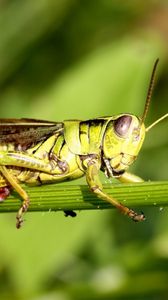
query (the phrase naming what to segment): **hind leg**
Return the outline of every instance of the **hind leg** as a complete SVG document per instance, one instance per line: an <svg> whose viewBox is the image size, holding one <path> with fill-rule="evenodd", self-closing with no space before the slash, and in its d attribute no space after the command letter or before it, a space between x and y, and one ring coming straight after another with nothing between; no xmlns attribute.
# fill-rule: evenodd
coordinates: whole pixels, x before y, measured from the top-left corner
<svg viewBox="0 0 168 300"><path fill-rule="evenodd" d="M7 181L8 181L12 188L14 188L21 197L23 202L19 210L18 211L16 218L16 227L19 228L20 228L23 221L22 217L23 213L27 211L29 204L29 198L26 192L17 182L15 178L9 173L8 169L4 166L0 166L0 171L3 175ZM3 188L2 193L2 194L6 193L7 196L8 191ZM4 197L3 201L6 198Z"/></svg>

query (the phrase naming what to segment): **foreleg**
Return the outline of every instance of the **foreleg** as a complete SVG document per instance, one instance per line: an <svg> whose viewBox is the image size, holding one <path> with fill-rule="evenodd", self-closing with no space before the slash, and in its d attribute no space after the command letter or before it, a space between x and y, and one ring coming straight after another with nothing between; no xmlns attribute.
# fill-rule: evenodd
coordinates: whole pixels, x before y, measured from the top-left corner
<svg viewBox="0 0 168 300"><path fill-rule="evenodd" d="M141 221L145 219L144 215L142 214L138 214L132 210L118 202L116 199L110 196L103 191L102 185L99 179L99 174L98 176L99 170L99 168L97 163L96 160L89 160L88 163L86 173L86 179L89 186L92 192L93 192L100 198L110 203L115 207L121 211L123 213L135 221Z"/></svg>
<svg viewBox="0 0 168 300"><path fill-rule="evenodd" d="M128 172L124 172L121 176L117 178L120 182L125 183L134 183L143 182L145 181L141 178L140 177Z"/></svg>

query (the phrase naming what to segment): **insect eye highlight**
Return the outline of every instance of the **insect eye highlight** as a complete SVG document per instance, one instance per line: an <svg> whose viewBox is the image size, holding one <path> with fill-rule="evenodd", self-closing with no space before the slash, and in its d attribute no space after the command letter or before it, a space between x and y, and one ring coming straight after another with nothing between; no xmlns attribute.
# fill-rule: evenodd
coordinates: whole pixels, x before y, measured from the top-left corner
<svg viewBox="0 0 168 300"><path fill-rule="evenodd" d="M114 121L114 129L115 133L121 137L124 137L127 133L130 127L131 121L132 121L132 117L128 115L125 115L120 117Z"/></svg>

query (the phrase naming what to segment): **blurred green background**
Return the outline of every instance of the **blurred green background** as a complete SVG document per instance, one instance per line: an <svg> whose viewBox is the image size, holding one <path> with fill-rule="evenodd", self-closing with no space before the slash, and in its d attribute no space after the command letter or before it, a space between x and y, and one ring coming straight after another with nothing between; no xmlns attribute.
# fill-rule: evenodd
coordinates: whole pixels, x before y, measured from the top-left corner
<svg viewBox="0 0 168 300"><path fill-rule="evenodd" d="M168 1L100 0L41 0L37 1L27 0L0 0L0 117L21 117L38 118L58 121L72 118L83 119L126 112L134 113L141 116L153 64L158 56L160 59L155 88L149 113L146 121L147 125L167 112L168 78ZM154 207L142 209L148 217L145 223L133 223L114 210L102 211L81 211L76 218L65 218L63 213L27 213L24 225L20 231L16 230L14 224L15 216L11 214L0 215L0 299L64 300L81 299L168 299L168 210ZM131 170L146 180L166 180L168 167L167 156L168 151L167 124L166 120L148 133L141 153ZM103 183L108 180L102 177Z"/></svg>

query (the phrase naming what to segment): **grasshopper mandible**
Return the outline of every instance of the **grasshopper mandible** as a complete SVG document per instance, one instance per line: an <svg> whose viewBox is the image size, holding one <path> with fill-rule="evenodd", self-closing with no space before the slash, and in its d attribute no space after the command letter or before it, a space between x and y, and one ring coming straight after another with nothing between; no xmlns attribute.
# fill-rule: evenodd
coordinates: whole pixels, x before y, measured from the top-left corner
<svg viewBox="0 0 168 300"><path fill-rule="evenodd" d="M110 203L126 215L135 221L141 221L145 219L144 214L137 214L136 212L120 203L115 199L104 192L99 177L99 170L103 171L107 177L117 178L120 182L142 182L143 180L139 177L127 172L128 167L135 161L143 143L146 134L152 127L165 118L168 117L168 113L146 128L144 124L148 110L154 84L155 73L158 61L158 58L154 65L148 90L144 111L141 118L134 115L126 113L108 117L102 117L85 121L73 120L68 120L61 122L52 122L40 120L28 119L0 119L0 201L3 201L10 193L11 188L17 191L23 201L16 217L16 227L20 228L23 221L22 216L27 210L29 206L29 197L25 190L21 187L20 183L33 184L37 185L76 179L85 175L90 190L102 199Z"/></svg>

